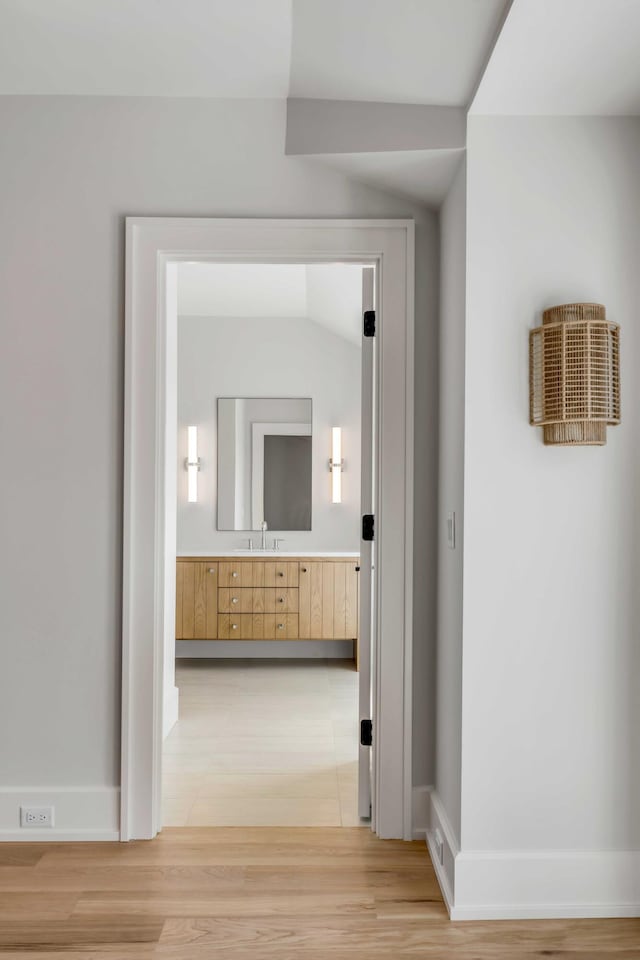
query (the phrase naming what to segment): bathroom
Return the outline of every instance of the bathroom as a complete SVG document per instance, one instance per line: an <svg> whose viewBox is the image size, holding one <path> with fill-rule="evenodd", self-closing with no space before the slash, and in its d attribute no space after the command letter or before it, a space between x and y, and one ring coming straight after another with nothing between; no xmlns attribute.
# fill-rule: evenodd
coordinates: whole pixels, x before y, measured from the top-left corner
<svg viewBox="0 0 640 960"><path fill-rule="evenodd" d="M163 768L163 826L353 826L367 823L366 773L359 772L361 707L369 695L368 657L361 674L362 616L369 636L370 580L364 581L361 560L362 480L372 481L362 477L361 457L373 464L373 380L363 368L363 308L373 306L373 269L356 263L193 263L180 263L178 273L175 642L175 677L165 697Z"/></svg>

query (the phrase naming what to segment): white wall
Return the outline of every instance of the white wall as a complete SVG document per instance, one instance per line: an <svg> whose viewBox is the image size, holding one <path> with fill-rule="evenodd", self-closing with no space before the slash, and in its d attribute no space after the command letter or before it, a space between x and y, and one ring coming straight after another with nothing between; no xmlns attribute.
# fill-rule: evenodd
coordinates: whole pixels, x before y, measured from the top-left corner
<svg viewBox="0 0 640 960"><path fill-rule="evenodd" d="M463 507L464 473L464 359L466 263L466 162L462 161L440 212L440 349L438 563L438 596L435 790L457 846L460 838L462 676ZM450 549L447 533L447 515L455 513L455 549Z"/></svg>
<svg viewBox="0 0 640 960"><path fill-rule="evenodd" d="M0 410L0 442L6 465L0 477L2 524L0 634L5 640L0 678L0 723L12 734L0 744L2 783L11 794L0 818L0 830L15 827L17 807L26 785L37 786L44 801L54 786L85 786L108 791L119 783L120 713L124 228L125 215L333 217L417 216L417 365L431 362L435 322L432 285L437 247L434 216L410 203L351 181L339 173L284 155L285 103L270 101L214 101L203 99L32 97L0 98L0 208L3 226L0 236ZM435 507L435 458L416 428L416 489L420 495L420 522L426 530ZM434 615L429 588L415 591L416 660L427 657ZM417 550L418 576L429 586L434 580L433 558L428 546ZM417 423L433 409L433 386L420 384ZM85 805L85 819L92 827L114 826L112 819ZM425 724L420 723L414 741L421 758L430 752Z"/></svg>
<svg viewBox="0 0 640 960"><path fill-rule="evenodd" d="M267 532L269 545L274 534L285 538L280 548L288 551L331 550L360 552L360 418L361 348L318 324L304 319L229 319L194 317L178 318L178 554L219 553L247 546L248 535L258 545L260 534L241 531L217 530L217 398L222 397L296 397L312 399L313 489L312 531ZM187 425L198 425L199 454L204 462L198 480L198 503L187 503L185 460ZM343 455L347 465L343 477L343 503L332 504L328 464L331 454L331 426L343 427Z"/></svg>
<svg viewBox="0 0 640 960"><path fill-rule="evenodd" d="M624 861L616 852L640 849L640 594L638 587L640 529L638 440L640 393L635 367L640 348L638 251L640 247L640 121L636 119L472 119L469 123L466 358L465 515L461 837L463 856L455 894L462 904L512 902L515 910L555 908L612 912L640 905L640 857ZM528 426L528 329L539 322L543 307L573 300L599 300L622 326L623 423L609 430L606 448L544 448L540 431Z"/></svg>

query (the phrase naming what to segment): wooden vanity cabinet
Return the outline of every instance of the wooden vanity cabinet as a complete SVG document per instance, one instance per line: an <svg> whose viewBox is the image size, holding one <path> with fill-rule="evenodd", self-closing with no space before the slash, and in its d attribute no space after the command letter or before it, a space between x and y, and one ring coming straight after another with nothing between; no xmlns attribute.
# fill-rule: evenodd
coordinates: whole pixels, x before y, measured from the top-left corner
<svg viewBox="0 0 640 960"><path fill-rule="evenodd" d="M176 584L176 639L216 639L218 635L218 565L216 561L198 560L185 560L179 559L177 563Z"/></svg>
<svg viewBox="0 0 640 960"><path fill-rule="evenodd" d="M354 641L354 651L357 657L359 598L359 557L347 559L280 559L179 558L177 562L176 603L176 639L264 640L283 639L296 641L345 639Z"/></svg>
<svg viewBox="0 0 640 960"><path fill-rule="evenodd" d="M355 639L358 635L358 607L359 599L358 558L348 562L316 560L300 563L299 610L300 639Z"/></svg>

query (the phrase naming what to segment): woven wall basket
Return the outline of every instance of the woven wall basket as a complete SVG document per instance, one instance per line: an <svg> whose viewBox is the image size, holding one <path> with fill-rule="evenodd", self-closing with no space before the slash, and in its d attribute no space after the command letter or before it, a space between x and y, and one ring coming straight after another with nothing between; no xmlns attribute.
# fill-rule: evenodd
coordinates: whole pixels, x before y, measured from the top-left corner
<svg viewBox="0 0 640 960"><path fill-rule="evenodd" d="M543 312L543 326L530 331L530 424L543 427L544 444L552 445L604 445L606 441L606 426L620 423L619 325L606 320L605 307L599 304L573 303L553 307Z"/></svg>

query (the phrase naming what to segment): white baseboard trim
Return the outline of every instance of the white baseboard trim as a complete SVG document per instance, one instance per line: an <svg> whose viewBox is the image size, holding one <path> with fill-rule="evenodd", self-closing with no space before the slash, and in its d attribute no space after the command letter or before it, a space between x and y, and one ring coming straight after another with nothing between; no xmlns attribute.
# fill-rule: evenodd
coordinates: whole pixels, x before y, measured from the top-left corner
<svg viewBox="0 0 640 960"><path fill-rule="evenodd" d="M163 740L167 737L178 720L179 716L179 689L174 686L165 692L163 706Z"/></svg>
<svg viewBox="0 0 640 960"><path fill-rule="evenodd" d="M423 785L413 787L412 794L412 835L414 840L425 839L428 827L430 812L430 795L433 790L431 785Z"/></svg>
<svg viewBox="0 0 640 960"><path fill-rule="evenodd" d="M85 841L118 841L120 837L119 823L120 809L120 789L116 787L90 788L33 787L22 787L0 788L0 842ZM54 806L54 827L45 829L20 827L20 806Z"/></svg>
<svg viewBox="0 0 640 960"><path fill-rule="evenodd" d="M640 917L640 851L504 850L460 850L457 838L437 791L429 790L429 822L426 834L427 844L446 906L453 921L490 920ZM436 838L442 840L442 860Z"/></svg>
<svg viewBox="0 0 640 960"><path fill-rule="evenodd" d="M464 851L457 854L455 866L455 901L450 913L453 920L640 917L640 851L562 851L552 850L530 851L509 850L505 851Z"/></svg>
<svg viewBox="0 0 640 960"><path fill-rule="evenodd" d="M455 864L459 851L457 837L447 815L444 807L436 790L432 789L429 794L429 806L428 827L426 833L426 842L445 904L450 915L453 919L455 883ZM436 840L438 833L442 843L441 855Z"/></svg>

